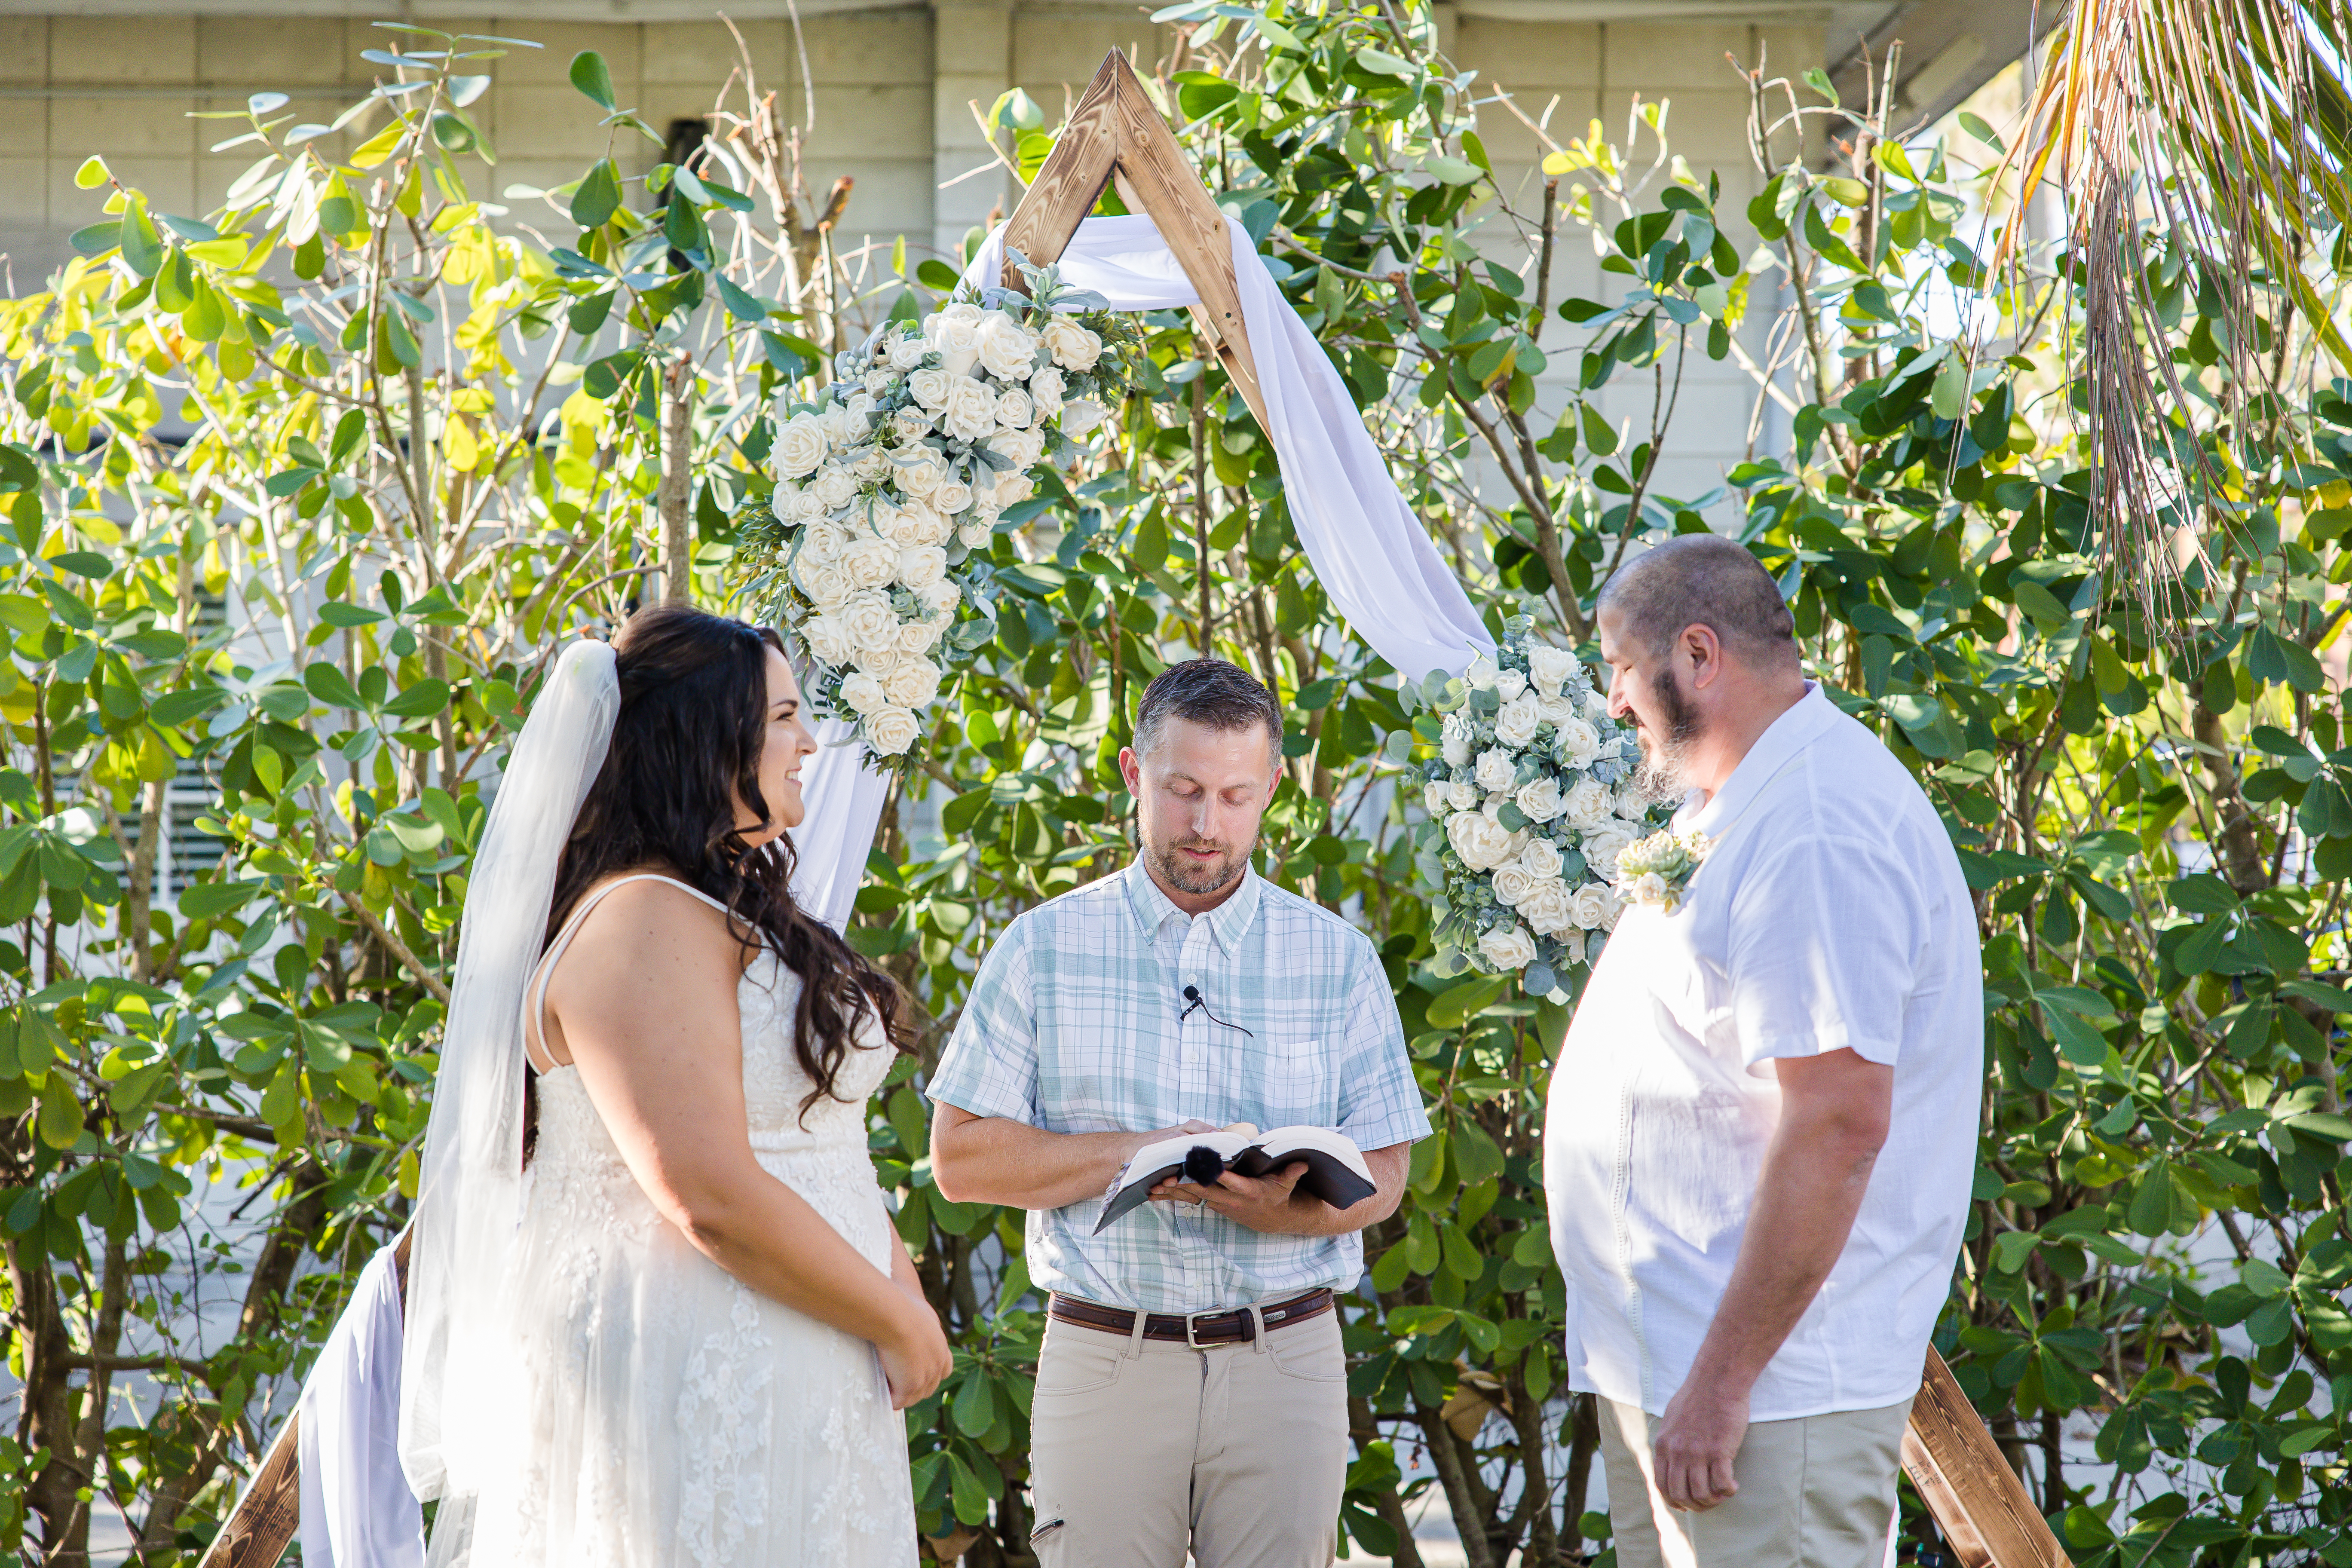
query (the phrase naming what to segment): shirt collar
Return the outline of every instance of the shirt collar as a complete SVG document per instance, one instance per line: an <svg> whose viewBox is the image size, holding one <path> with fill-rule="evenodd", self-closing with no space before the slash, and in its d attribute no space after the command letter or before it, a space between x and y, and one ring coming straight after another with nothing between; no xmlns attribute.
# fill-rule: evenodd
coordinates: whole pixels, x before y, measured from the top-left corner
<svg viewBox="0 0 2352 1568"><path fill-rule="evenodd" d="M1228 898L1204 916L1220 948L1229 957L1235 953L1255 920L1261 899L1262 880L1254 870L1245 866L1240 886ZM1155 941L1162 923L1171 916L1189 921L1192 918L1175 906L1160 889L1139 858L1123 872L1129 905L1148 943Z"/></svg>
<svg viewBox="0 0 2352 1568"><path fill-rule="evenodd" d="M1839 713L1817 682L1808 680L1804 696L1778 717L1752 743L1722 787L1702 805L1686 804L1677 814L1674 825L1677 831L1694 830L1712 835L1727 828L1781 769L1805 747L1823 734Z"/></svg>

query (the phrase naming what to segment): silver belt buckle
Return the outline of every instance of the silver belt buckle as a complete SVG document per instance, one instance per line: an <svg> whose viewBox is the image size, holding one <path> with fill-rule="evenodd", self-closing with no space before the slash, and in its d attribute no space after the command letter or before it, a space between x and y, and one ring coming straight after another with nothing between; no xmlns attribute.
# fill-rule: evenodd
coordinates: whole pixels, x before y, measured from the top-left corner
<svg viewBox="0 0 2352 1568"><path fill-rule="evenodd" d="M1223 1314L1214 1310L1187 1314L1185 1319L1187 1347L1196 1350L1214 1348L1202 1344L1197 1339L1197 1323L1200 1318Z"/></svg>

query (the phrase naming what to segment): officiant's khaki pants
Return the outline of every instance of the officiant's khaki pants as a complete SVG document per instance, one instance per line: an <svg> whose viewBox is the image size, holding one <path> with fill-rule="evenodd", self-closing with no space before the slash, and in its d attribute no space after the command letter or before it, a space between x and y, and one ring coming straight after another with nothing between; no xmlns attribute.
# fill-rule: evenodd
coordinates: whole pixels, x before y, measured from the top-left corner
<svg viewBox="0 0 2352 1568"><path fill-rule="evenodd" d="M1269 1331L1254 1342L1199 1349L1050 1321L1043 1346L1032 1415L1034 1541L1043 1568L1182 1568L1189 1547L1200 1568L1327 1568L1333 1561L1349 1443L1339 1313L1330 1312Z"/></svg>
<svg viewBox="0 0 2352 1568"><path fill-rule="evenodd" d="M1688 1513L1669 1508L1653 1483L1654 1419L1639 1408L1601 1399L1600 1421L1612 1531L1620 1568L1883 1568L1896 1498L1895 1478L1911 1401L1875 1409L1751 1424L1734 1461L1738 1495L1708 1510Z"/></svg>

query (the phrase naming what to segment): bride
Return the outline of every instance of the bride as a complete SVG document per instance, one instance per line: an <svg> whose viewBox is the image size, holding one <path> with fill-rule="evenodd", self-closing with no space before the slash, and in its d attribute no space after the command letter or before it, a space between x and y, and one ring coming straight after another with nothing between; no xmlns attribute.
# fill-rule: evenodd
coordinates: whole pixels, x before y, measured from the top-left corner
<svg viewBox="0 0 2352 1568"><path fill-rule="evenodd" d="M814 750L793 673L774 634L681 607L640 612L613 643L567 648L514 751L476 860L418 1205L404 1373L402 1459L419 1495L441 1499L430 1550L436 1566L911 1564L917 1540L901 1417L950 1370L950 1350L889 1219L866 1152L866 1103L887 1074L898 999L892 984L793 901L791 828L803 819L799 769Z"/></svg>

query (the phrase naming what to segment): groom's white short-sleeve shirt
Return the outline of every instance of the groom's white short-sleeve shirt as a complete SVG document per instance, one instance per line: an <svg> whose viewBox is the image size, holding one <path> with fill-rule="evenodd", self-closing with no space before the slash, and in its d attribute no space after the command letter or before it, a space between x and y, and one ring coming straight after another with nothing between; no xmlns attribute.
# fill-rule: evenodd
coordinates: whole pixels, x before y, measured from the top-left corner
<svg viewBox="0 0 2352 1568"><path fill-rule="evenodd" d="M1847 1048L1895 1069L1891 1127L1847 1243L1832 1273L1751 1392L1753 1422L1892 1405L1917 1391L1929 1337L1949 1289L1969 1200L1985 1060L1980 953L1973 905L1948 832L1915 779L1866 728L1811 687L1768 728L1710 801L1686 805L1675 823L1714 840L1675 914L1639 905L1626 911L1592 973L1554 1069L1547 1111L1545 1168L1553 1244L1567 1285L1566 1352L1571 1386L1659 1415L1686 1377L1730 1279L1781 1100L1772 1061Z"/></svg>

